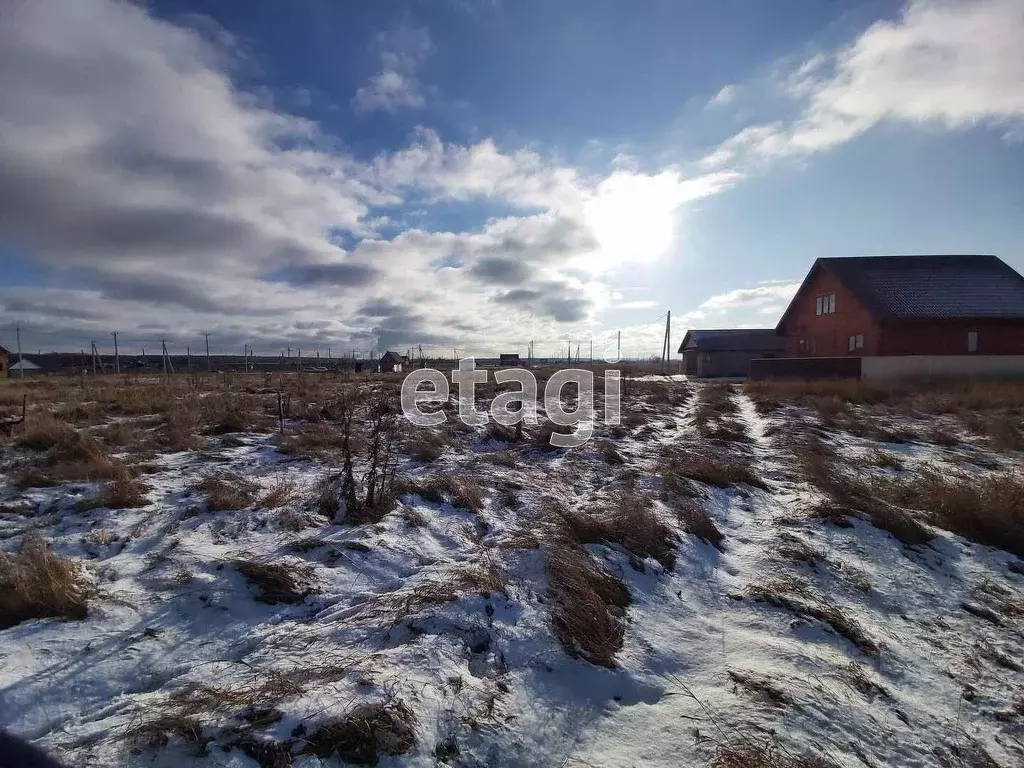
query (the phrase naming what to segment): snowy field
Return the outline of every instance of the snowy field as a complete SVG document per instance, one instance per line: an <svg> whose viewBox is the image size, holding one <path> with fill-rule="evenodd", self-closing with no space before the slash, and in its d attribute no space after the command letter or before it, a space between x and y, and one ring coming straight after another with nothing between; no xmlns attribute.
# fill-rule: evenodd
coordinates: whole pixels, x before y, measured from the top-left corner
<svg viewBox="0 0 1024 768"><path fill-rule="evenodd" d="M544 424L517 430L464 426L450 417L441 428L414 428L393 415L397 379L238 377L199 380L1 383L0 405L14 415L28 393L28 419L0 441L0 723L73 766L688 766L810 768L870 766L1009 768L1024 765L1024 458L1024 384L882 389L856 385L721 385L652 377L624 382L621 425L596 424L596 437L580 449L550 449Z"/></svg>

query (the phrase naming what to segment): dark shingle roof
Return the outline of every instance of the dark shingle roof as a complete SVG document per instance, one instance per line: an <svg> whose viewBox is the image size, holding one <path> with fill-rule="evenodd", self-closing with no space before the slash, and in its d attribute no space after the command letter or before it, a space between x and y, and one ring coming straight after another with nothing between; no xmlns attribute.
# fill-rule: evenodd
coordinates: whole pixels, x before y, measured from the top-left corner
<svg viewBox="0 0 1024 768"><path fill-rule="evenodd" d="M389 350L384 353L380 359L381 363L389 362L390 363L399 363L403 362L403 357L392 351Z"/></svg>
<svg viewBox="0 0 1024 768"><path fill-rule="evenodd" d="M816 263L834 274L876 317L914 318L1024 318L1024 278L996 256L897 256L818 259Z"/></svg>
<svg viewBox="0 0 1024 768"><path fill-rule="evenodd" d="M702 351L720 351L724 350L751 351L781 350L784 345L784 340L778 336L775 329L709 329L705 330L691 330L686 333L677 352L682 353L689 343L693 341L693 347Z"/></svg>

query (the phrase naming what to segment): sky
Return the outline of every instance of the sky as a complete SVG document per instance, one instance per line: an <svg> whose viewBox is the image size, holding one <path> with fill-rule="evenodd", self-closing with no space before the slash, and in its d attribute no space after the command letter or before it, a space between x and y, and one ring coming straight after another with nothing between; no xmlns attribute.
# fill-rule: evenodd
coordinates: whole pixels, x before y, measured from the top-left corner
<svg viewBox="0 0 1024 768"><path fill-rule="evenodd" d="M0 0L0 344L14 349L18 326L25 351L109 348L116 330L123 350L199 348L207 332L213 351L276 354L286 347L339 354L386 348L461 355L519 351L548 357L580 344L583 356L614 357L620 331L624 356L657 355L671 310L673 348L688 328L773 327L814 258L915 253L994 253L1024 271L1024 3L1019 0L773 0L382 0L378 2L181 0Z"/></svg>

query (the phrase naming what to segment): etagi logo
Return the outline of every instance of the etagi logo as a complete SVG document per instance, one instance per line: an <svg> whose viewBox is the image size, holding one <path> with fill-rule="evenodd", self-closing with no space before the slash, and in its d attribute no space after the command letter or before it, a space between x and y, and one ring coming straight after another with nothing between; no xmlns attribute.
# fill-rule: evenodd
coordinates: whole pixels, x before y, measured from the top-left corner
<svg viewBox="0 0 1024 768"><path fill-rule="evenodd" d="M485 425L490 417L503 426L512 426L522 421L535 426L538 422L538 387L536 377L528 370L520 368L496 370L493 377L498 384L519 383L519 390L497 393L493 399L489 412L476 410L475 387L488 381L488 370L475 368L475 359L471 357L459 360L459 369L451 371L451 379L458 391L458 419L469 427ZM594 377L592 371L581 369L561 369L552 374L545 384L543 405L547 418L556 425L576 428L569 434L551 433L550 444L557 447L580 447L592 437L594 422ZM404 416L416 426L437 426L447 421L447 414L442 410L427 412L420 409L420 403L448 403L450 391L447 376L435 369L419 369L408 374L402 383L401 402ZM620 371L607 369L604 374L604 422L610 425L620 424ZM576 409L568 411L562 407L562 390L568 384L575 384L578 392Z"/></svg>

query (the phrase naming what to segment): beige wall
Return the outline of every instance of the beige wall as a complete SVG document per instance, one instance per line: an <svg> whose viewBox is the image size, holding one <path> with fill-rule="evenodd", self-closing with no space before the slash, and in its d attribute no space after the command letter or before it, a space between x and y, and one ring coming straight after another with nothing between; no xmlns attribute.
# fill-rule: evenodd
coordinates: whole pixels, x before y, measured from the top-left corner
<svg viewBox="0 0 1024 768"><path fill-rule="evenodd" d="M1024 355L913 355L909 356L866 356L862 358L861 376L862 380L879 380L922 376L927 377L962 376L995 377L1024 377Z"/></svg>

